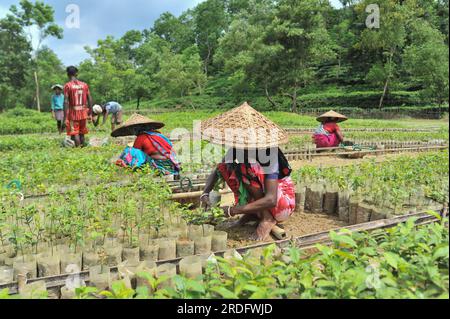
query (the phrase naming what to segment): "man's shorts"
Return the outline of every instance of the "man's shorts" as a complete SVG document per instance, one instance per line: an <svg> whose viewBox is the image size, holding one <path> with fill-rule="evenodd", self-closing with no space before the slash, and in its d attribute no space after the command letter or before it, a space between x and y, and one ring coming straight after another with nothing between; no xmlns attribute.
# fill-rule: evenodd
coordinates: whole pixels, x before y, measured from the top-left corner
<svg viewBox="0 0 450 319"><path fill-rule="evenodd" d="M86 120L72 121L66 121L66 125L67 135L70 136L85 135L89 133L87 126L87 120L85 119Z"/></svg>
<svg viewBox="0 0 450 319"><path fill-rule="evenodd" d="M119 125L122 124L122 111L118 111L116 114L112 114L111 120L111 124L115 125Z"/></svg>

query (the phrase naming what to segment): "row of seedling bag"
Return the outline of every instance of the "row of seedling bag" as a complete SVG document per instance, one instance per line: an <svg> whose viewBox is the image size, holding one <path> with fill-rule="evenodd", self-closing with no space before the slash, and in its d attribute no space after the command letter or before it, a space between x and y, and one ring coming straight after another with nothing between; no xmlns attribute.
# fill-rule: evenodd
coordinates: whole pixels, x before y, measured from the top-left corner
<svg viewBox="0 0 450 319"><path fill-rule="evenodd" d="M402 203L399 208L395 209L391 207L377 207L377 204L371 203L369 199L360 198L361 196L350 191L345 191L333 189L320 184L314 184L310 186L298 185L296 193L297 210L312 213L325 213L329 215L339 216L340 220L352 225L390 218L395 216L402 215L429 210L439 210L443 208L443 205L425 197L415 198L415 203Z"/></svg>
<svg viewBox="0 0 450 319"><path fill-rule="evenodd" d="M3 251L0 255L0 284L6 284L17 281L19 274L26 273L28 279L40 278L72 273L74 267L86 271L99 265L115 267L125 261L134 266L142 261L153 261L170 260L195 255L207 255L213 252L223 251L227 249L228 233L221 231L215 231L212 225L187 225L174 228L170 237L153 239L149 234L140 234L139 243L131 246L127 240L125 245L117 238L109 238L104 241L103 245L86 247L81 251L76 252L70 249L68 245L61 244L53 247L40 247L37 254L21 254L10 247L3 247Z"/></svg>
<svg viewBox="0 0 450 319"><path fill-rule="evenodd" d="M114 288L114 283L121 283L125 288L130 289L146 288L149 293L153 293L157 289L162 289L174 287L173 277L178 274L188 279L195 280L202 283L203 279L203 275L208 265L217 265L217 260L215 254L210 253L197 256L188 256L181 259L178 264L169 262L157 265L156 262L148 260L139 262L135 264L125 261L119 264L116 271L112 271L110 267L103 265L97 265L89 268L89 277L84 280L75 271L66 278L65 285L58 287L48 287L45 280L34 281L33 283L27 284L25 276L20 274L18 280L18 293L21 298L28 299L48 298L51 299L73 299L77 296L76 289L84 287L91 287L95 288L95 292L110 291ZM243 258L236 250L232 249L224 252L223 257L226 260L242 260ZM263 251L261 247L250 251L245 255L256 260L261 258ZM93 297L103 298L98 294L92 294ZM277 255L281 255L281 250L277 247ZM77 265L69 265L75 269Z"/></svg>

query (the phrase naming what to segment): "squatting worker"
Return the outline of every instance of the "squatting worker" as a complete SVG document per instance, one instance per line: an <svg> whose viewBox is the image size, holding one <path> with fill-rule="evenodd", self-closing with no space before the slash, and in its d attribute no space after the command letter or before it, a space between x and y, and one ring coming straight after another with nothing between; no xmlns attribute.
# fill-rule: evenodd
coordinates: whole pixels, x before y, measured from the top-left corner
<svg viewBox="0 0 450 319"><path fill-rule="evenodd" d="M67 67L67 75L70 81L64 86L65 104L65 121L68 137L69 135L74 142L76 147L84 146L85 142L85 137L88 133L87 120L92 120L91 113L92 115L92 100L89 89L89 86L85 83L77 79L78 73L78 69L73 66Z"/></svg>
<svg viewBox="0 0 450 319"><path fill-rule="evenodd" d="M288 220L295 211L295 187L290 177L291 169L288 162L278 146L288 141L286 134L272 122L245 103L244 105L210 120L202 123L202 134L204 138L215 144L221 144L227 146L235 144L235 147L231 147L224 159L216 168L208 178L201 200L204 204L209 205L209 194L220 180L224 180L233 192L235 196L235 207L224 207L224 215L231 218L238 215L242 215L239 221L233 225L238 226L257 220L258 225L253 239L260 241L268 239L274 226ZM231 130L235 130L241 141L238 143L231 143L223 137ZM263 141L252 142L252 132L261 132L262 128L267 135ZM223 133L222 140L216 137ZM277 136L274 144L273 136Z"/></svg>
<svg viewBox="0 0 450 319"><path fill-rule="evenodd" d="M121 105L117 102L111 101L101 106L96 104L93 108L94 117L94 126L98 126L100 118L100 115L103 115L103 120L102 125L104 125L109 115L111 115L111 127L113 132L116 127L122 124L123 114L123 109Z"/></svg>
<svg viewBox="0 0 450 319"><path fill-rule="evenodd" d="M317 148L330 148L339 146L340 144L344 142L344 137L338 124L349 119L343 115L333 111L330 111L318 117L317 120L321 123L315 132L313 136L313 142L316 144Z"/></svg>
<svg viewBox="0 0 450 319"><path fill-rule="evenodd" d="M138 114L133 114L124 124L116 129L111 133L112 137L131 136L136 136L133 147L126 150L116 164L122 167L126 167L130 166L130 160L133 161L136 151L144 153L146 158L146 164L148 164L161 175L180 175L181 167L176 157L176 153L170 140L158 130L164 127L164 123L153 120Z"/></svg>
<svg viewBox="0 0 450 319"><path fill-rule="evenodd" d="M54 93L51 98L51 107L52 115L53 119L55 119L57 123L57 127L59 134L62 134L64 129L64 103L63 86L58 84L51 87Z"/></svg>

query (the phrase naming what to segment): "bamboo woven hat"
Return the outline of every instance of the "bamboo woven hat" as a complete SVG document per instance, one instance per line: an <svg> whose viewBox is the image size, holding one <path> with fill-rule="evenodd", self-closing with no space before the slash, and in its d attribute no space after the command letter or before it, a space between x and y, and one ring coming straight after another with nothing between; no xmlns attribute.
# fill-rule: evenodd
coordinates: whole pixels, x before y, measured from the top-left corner
<svg viewBox="0 0 450 319"><path fill-rule="evenodd" d="M233 109L214 118L203 121L201 125L202 139L206 140L214 144L223 145L240 149L262 149L276 147L288 143L289 139L287 134L284 130L250 106L247 102L239 107Z"/></svg>
<svg viewBox="0 0 450 319"><path fill-rule="evenodd" d="M137 114L133 114L128 120L119 127L112 132L111 136L113 137L130 136L135 135L137 130L155 130L163 128L165 125L164 123L153 120L141 115Z"/></svg>
<svg viewBox="0 0 450 319"><path fill-rule="evenodd" d="M348 120L348 118L347 117L332 110L322 115L317 118L317 121L322 122L329 118L336 118L339 120L336 122L340 123Z"/></svg>

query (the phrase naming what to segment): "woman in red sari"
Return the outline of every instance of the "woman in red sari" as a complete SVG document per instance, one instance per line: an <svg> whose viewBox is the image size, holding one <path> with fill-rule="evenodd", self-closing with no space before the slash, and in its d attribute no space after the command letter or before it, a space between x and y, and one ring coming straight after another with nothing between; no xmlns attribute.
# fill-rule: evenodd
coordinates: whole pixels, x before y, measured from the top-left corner
<svg viewBox="0 0 450 319"><path fill-rule="evenodd" d="M112 137L131 136L137 136L132 148L127 147L115 164L122 167L128 167L130 163L135 163L134 159L138 156L133 157L133 154L139 153L146 157L146 163L149 164L162 175L179 175L181 168L177 158L171 141L157 130L164 127L164 123L158 122L145 117L138 114L134 114L121 126L112 132Z"/></svg>
<svg viewBox="0 0 450 319"><path fill-rule="evenodd" d="M344 142L344 137L338 124L338 123L346 121L347 117L336 112L331 111L324 114L316 119L321 123L315 132L313 136L313 140L317 147L318 148L330 148L337 147Z"/></svg>
<svg viewBox="0 0 450 319"><path fill-rule="evenodd" d="M241 216L237 226L252 221L257 221L258 225L254 239L261 241L268 239L274 226L278 223L287 221L295 211L295 187L290 177L291 169L279 146L288 142L289 138L284 130L246 103L216 117L202 122L202 138L213 144L225 146L229 148L227 155L208 178L201 201L209 206L209 194L220 179L224 180L235 195L235 207L224 207L224 213L226 217Z"/></svg>
<svg viewBox="0 0 450 319"><path fill-rule="evenodd" d="M272 160L269 165L264 165L260 160L258 155L252 157L247 150L241 150L231 149L225 159L217 167L208 179L201 199L203 203L209 205L209 194L220 180L224 180L235 195L236 207L225 207L225 215L230 218L238 215L242 215L236 226L243 225L252 221L259 221L254 240L265 241L269 236L273 227L279 223L287 221L295 211L295 187L290 177L291 169L281 150L276 149L259 150L256 154L262 152L275 154L275 157L269 156ZM237 161L238 157L243 158L243 162ZM240 153L242 156L236 155Z"/></svg>

